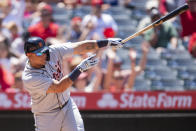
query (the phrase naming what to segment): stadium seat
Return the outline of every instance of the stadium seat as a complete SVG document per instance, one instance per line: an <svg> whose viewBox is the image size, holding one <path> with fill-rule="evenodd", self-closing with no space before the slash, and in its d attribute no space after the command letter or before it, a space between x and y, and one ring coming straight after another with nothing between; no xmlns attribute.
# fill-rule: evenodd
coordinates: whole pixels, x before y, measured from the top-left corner
<svg viewBox="0 0 196 131"><path fill-rule="evenodd" d="M146 16L147 16L147 15L146 11L140 10L133 10L132 14L131 15L132 19L135 19L139 21Z"/></svg>
<svg viewBox="0 0 196 131"><path fill-rule="evenodd" d="M188 68L194 66L196 66L196 64L195 59L183 59L177 58L179 59L168 60L167 63L168 66L174 69L183 69Z"/></svg>
<svg viewBox="0 0 196 131"><path fill-rule="evenodd" d="M61 8L55 5L52 5L54 15L55 14L60 14L58 15L63 14L67 13L67 10L63 7Z"/></svg>
<svg viewBox="0 0 196 131"><path fill-rule="evenodd" d="M72 17L76 16L83 17L91 12L91 7L89 6L83 6L79 7L75 8L77 9L72 10Z"/></svg>
<svg viewBox="0 0 196 131"><path fill-rule="evenodd" d="M187 80L188 79L194 79L190 76L189 75L189 74L186 70L182 69L178 69L177 72L178 70L178 75L177 75L179 79Z"/></svg>
<svg viewBox="0 0 196 131"><path fill-rule="evenodd" d="M184 86L184 81L175 79L176 80L172 79L173 80L169 79L171 80L167 79L169 80L152 80L151 83L152 90L157 91L183 91L184 89L183 84Z"/></svg>
<svg viewBox="0 0 196 131"><path fill-rule="evenodd" d="M166 66L167 62L165 60L159 59L148 59L147 61L146 68L150 69L153 68L159 67Z"/></svg>
<svg viewBox="0 0 196 131"><path fill-rule="evenodd" d="M178 76L180 79L187 80L191 80L196 79L196 66L190 66L192 67L188 67L183 69L179 69L177 70L178 72Z"/></svg>
<svg viewBox="0 0 196 131"><path fill-rule="evenodd" d="M117 35L121 35L118 37L123 38L127 37L135 33L136 31L136 27L133 26L121 25L117 23L118 25L118 31Z"/></svg>
<svg viewBox="0 0 196 131"><path fill-rule="evenodd" d="M132 19L126 17L124 18L119 17L121 18L117 19L117 17L115 20L119 27L120 26L127 26L127 27L131 26L136 27L137 25L137 21L136 20L132 20ZM114 16L114 18L115 18L115 17Z"/></svg>
<svg viewBox="0 0 196 131"><path fill-rule="evenodd" d="M160 54L156 52L152 47L151 49L150 47L149 52L147 56L147 59L160 59ZM137 49L137 53L139 56L138 55L139 59L141 57L143 52L142 53L141 45L140 48Z"/></svg>
<svg viewBox="0 0 196 131"><path fill-rule="evenodd" d="M166 49L168 50L164 50L161 54L161 58L170 60L171 59L180 59L178 58L183 59L191 59L191 55L190 54L187 50L183 49Z"/></svg>
<svg viewBox="0 0 196 131"><path fill-rule="evenodd" d="M151 89L150 84L151 86L151 82L150 81L145 79L137 78L135 81L134 87L134 91L150 91Z"/></svg>
<svg viewBox="0 0 196 131"><path fill-rule="evenodd" d="M187 90L196 90L196 79L192 80L184 80L184 88Z"/></svg>
<svg viewBox="0 0 196 131"><path fill-rule="evenodd" d="M60 25L69 24L70 22L70 18L71 16L67 14L63 15L53 15L53 17L56 23Z"/></svg>
<svg viewBox="0 0 196 131"><path fill-rule="evenodd" d="M164 67L155 67L157 68L146 69L145 72L145 78L153 80L167 80L169 79L170 80L178 78L176 77L177 75L177 71L169 69L170 68Z"/></svg>
<svg viewBox="0 0 196 131"><path fill-rule="evenodd" d="M103 12L111 14L112 16L126 14L124 15L131 16L132 13L131 10L129 10L125 8L122 6L112 6L112 7L108 9L105 11Z"/></svg>

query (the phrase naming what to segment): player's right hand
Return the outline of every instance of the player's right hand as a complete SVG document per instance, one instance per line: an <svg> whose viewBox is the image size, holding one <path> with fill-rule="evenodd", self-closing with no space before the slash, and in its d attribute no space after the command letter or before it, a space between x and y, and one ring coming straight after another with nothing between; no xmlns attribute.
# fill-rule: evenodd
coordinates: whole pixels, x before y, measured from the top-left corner
<svg viewBox="0 0 196 131"><path fill-rule="evenodd" d="M108 41L108 46L114 47L117 48L122 48L123 47L123 43L121 41L123 40L120 38L109 38Z"/></svg>
<svg viewBox="0 0 196 131"><path fill-rule="evenodd" d="M77 66L81 72L83 72L89 69L98 64L99 60L100 59L96 58L96 54L94 54L85 59Z"/></svg>

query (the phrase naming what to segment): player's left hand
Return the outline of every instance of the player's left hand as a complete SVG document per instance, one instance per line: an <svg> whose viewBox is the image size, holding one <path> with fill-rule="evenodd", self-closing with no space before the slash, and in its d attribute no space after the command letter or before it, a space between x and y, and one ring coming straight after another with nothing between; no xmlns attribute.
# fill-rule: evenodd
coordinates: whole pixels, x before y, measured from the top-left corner
<svg viewBox="0 0 196 131"><path fill-rule="evenodd" d="M94 66L96 66L98 64L99 60L100 59L96 58L96 54L94 54L85 59L77 66L81 72L83 72L93 67Z"/></svg>
<svg viewBox="0 0 196 131"><path fill-rule="evenodd" d="M108 41L108 46L114 47L117 48L122 48L123 47L123 43L121 41L123 40L119 38L109 38Z"/></svg>

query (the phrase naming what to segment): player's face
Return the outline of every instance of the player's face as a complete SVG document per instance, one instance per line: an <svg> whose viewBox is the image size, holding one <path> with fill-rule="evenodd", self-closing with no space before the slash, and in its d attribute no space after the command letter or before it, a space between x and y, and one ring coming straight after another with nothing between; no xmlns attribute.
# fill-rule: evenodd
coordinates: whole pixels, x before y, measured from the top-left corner
<svg viewBox="0 0 196 131"><path fill-rule="evenodd" d="M39 67L43 67L46 63L46 57L47 57L46 53L34 54L36 53L31 53L27 54L27 55L31 63L31 65L33 65L39 68Z"/></svg>

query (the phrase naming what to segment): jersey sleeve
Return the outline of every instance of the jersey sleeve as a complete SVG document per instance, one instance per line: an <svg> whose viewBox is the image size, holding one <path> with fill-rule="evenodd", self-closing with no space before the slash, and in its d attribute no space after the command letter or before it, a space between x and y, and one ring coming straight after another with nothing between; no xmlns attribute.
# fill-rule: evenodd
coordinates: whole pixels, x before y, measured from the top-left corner
<svg viewBox="0 0 196 131"><path fill-rule="evenodd" d="M46 92L50 86L53 82L54 80L44 75L36 73L31 73L33 74L29 74L24 76L24 75L22 76L24 87L30 94L36 94L34 93L42 95L44 95L45 97L46 93Z"/></svg>
<svg viewBox="0 0 196 131"><path fill-rule="evenodd" d="M58 54L62 57L60 58L63 58L63 56L68 55L73 55L74 49L72 44L74 43L68 42L70 43L65 43L51 46L52 49L55 49L52 51L56 54Z"/></svg>

